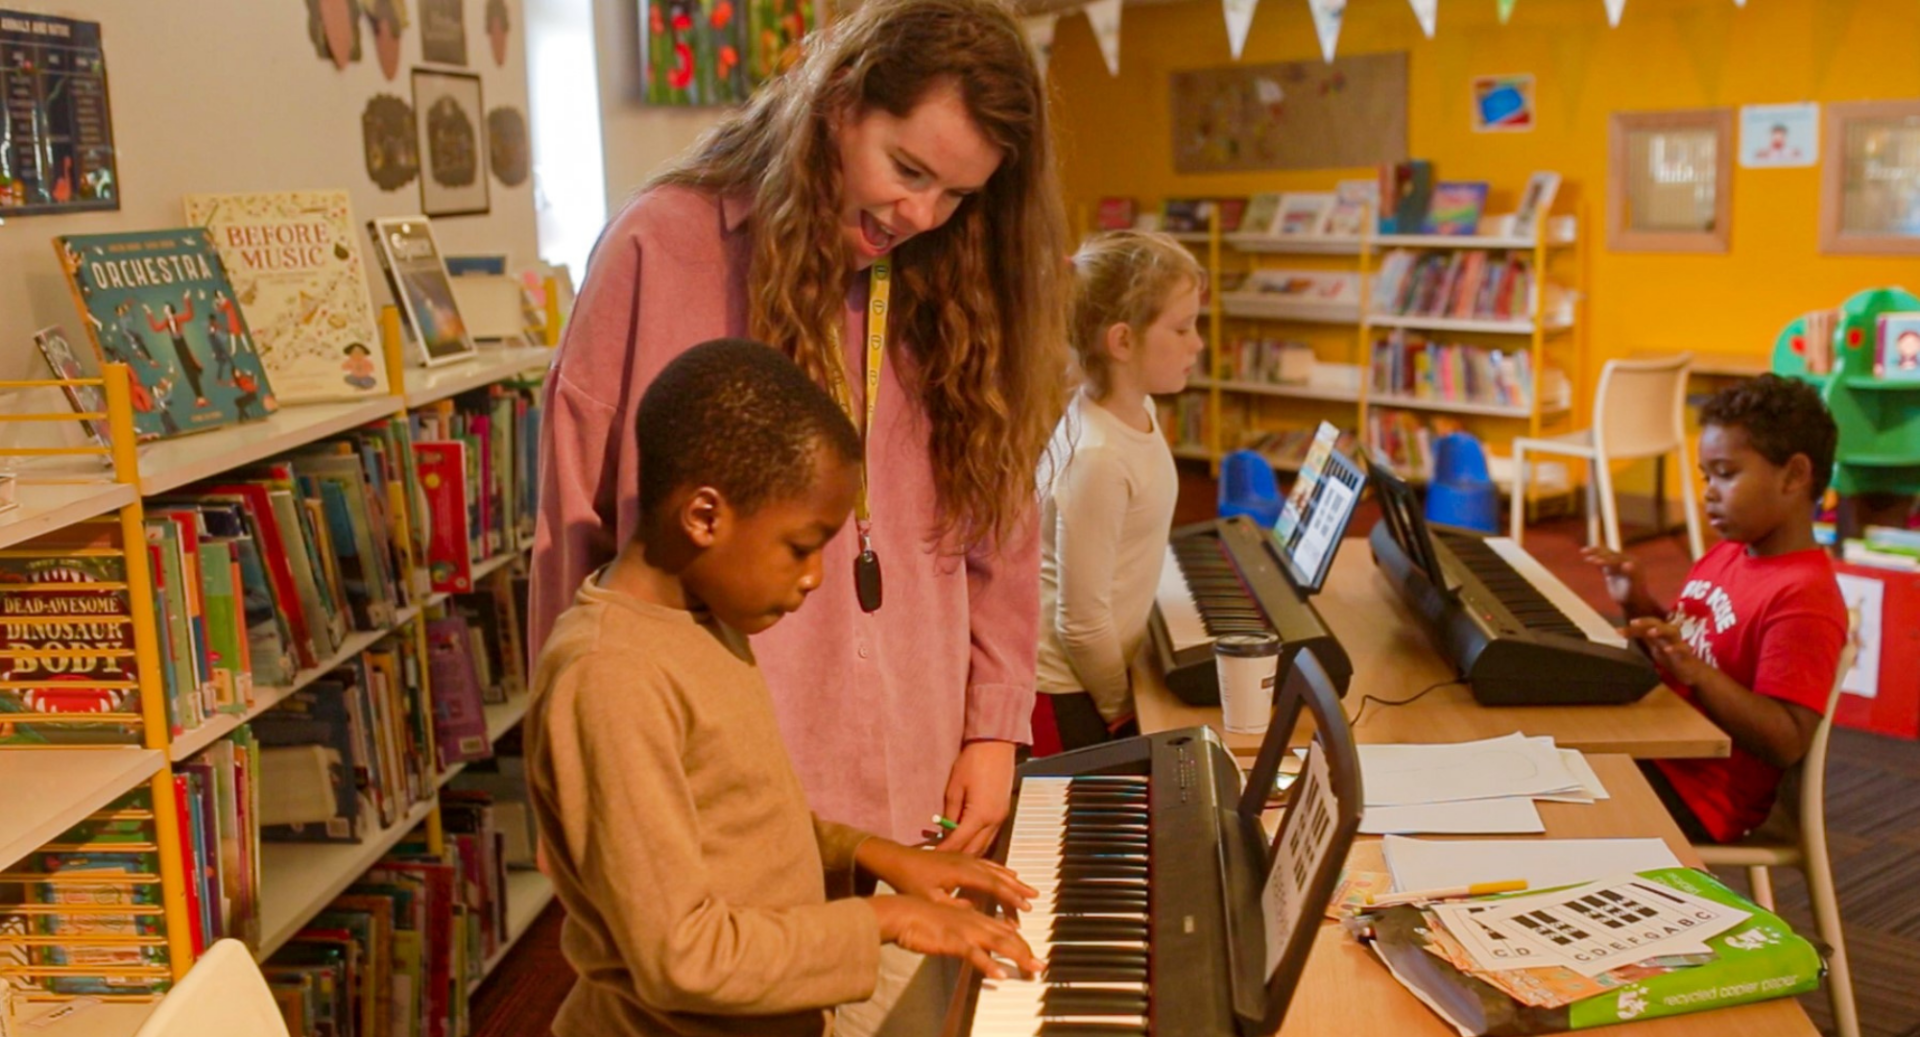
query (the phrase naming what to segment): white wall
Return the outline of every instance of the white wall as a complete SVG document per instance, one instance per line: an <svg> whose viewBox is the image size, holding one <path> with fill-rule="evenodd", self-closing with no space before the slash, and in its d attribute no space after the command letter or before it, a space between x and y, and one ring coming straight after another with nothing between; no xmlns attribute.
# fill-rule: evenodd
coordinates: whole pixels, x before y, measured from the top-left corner
<svg viewBox="0 0 1920 1037"><path fill-rule="evenodd" d="M297 0L0 0L9 9L101 22L123 207L117 212L10 218L0 228L0 379L45 377L30 335L38 328L57 322L79 337L82 326L48 241L56 234L119 232L181 225L181 197L188 193L320 188L349 189L358 220L419 212L418 180L385 194L367 176L362 155L361 111L374 94L391 93L411 103L410 68L420 62L417 3L408 5L416 23L404 34L399 76L386 81L373 52L371 34L362 20L362 60L342 70L318 57L308 37L306 4ZM518 267L537 259L531 179L512 189L489 177L491 214L435 220L438 238L446 252L506 251ZM528 108L524 26L518 0L508 0L514 26L505 67L496 67L484 29L482 0L466 0L469 71L481 75L485 106ZM369 255L376 306L392 301Z"/></svg>
<svg viewBox="0 0 1920 1037"><path fill-rule="evenodd" d="M640 0L593 0L599 73L606 188L609 214L615 213L654 171L688 146L730 109L718 108L676 109L644 106L638 99L639 55L638 23Z"/></svg>

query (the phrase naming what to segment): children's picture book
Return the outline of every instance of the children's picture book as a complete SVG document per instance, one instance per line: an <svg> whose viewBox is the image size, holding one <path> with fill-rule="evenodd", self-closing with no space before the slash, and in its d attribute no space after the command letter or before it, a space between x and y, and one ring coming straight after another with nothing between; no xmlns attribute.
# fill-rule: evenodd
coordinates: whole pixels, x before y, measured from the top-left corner
<svg viewBox="0 0 1920 1037"><path fill-rule="evenodd" d="M1274 231L1283 236L1323 235L1326 221L1336 204L1336 194L1324 192L1290 192L1282 197Z"/></svg>
<svg viewBox="0 0 1920 1037"><path fill-rule="evenodd" d="M1231 196L1214 199L1210 204L1221 233L1226 234L1235 233L1240 230L1248 205L1248 198Z"/></svg>
<svg viewBox="0 0 1920 1037"><path fill-rule="evenodd" d="M1531 239L1536 235L1538 225L1549 215L1561 181L1561 176L1558 172L1540 171L1532 174L1516 208L1510 232L1512 236Z"/></svg>
<svg viewBox="0 0 1920 1037"><path fill-rule="evenodd" d="M1433 190L1432 165L1428 160L1413 159L1404 162L1383 164L1380 168L1379 187L1381 202L1378 230L1383 234L1417 234L1425 224Z"/></svg>
<svg viewBox="0 0 1920 1037"><path fill-rule="evenodd" d="M141 709L130 658L118 654L133 649L133 630L127 591L108 589L125 581L124 560L98 553L98 545L69 530L54 534L42 557L12 557L41 551L12 552L0 561L0 683L0 744L94 744L138 742L138 726L125 718ZM99 652L89 657L45 658L32 654L49 650ZM108 714L96 723L79 719L89 714Z"/></svg>
<svg viewBox="0 0 1920 1037"><path fill-rule="evenodd" d="M377 324L348 194L344 189L188 196L184 199L187 222L207 229L225 265L262 360L281 400L297 402L358 398L387 392L385 365L379 361Z"/></svg>
<svg viewBox="0 0 1920 1037"><path fill-rule="evenodd" d="M1132 228L1138 215L1136 200L1130 197L1115 197L1100 198L1096 215L1096 226L1102 230L1119 230Z"/></svg>
<svg viewBox="0 0 1920 1037"><path fill-rule="evenodd" d="M62 380L80 380L88 377L73 351L63 326L53 325L35 332L34 340L53 377ZM76 413L106 413L107 405L104 392L99 386L66 384L60 387ZM89 440L96 446L105 447L109 444L110 429L106 418L81 419L81 424Z"/></svg>
<svg viewBox="0 0 1920 1037"><path fill-rule="evenodd" d="M52 242L100 362L127 363L132 373L135 430L142 440L200 431L267 417L278 405L220 256L205 231L196 227L108 234L56 236Z"/></svg>
<svg viewBox="0 0 1920 1037"><path fill-rule="evenodd" d="M1920 381L1920 312L1882 313L1878 319L1878 334L1877 365L1881 377L1891 380Z"/></svg>
<svg viewBox="0 0 1920 1037"><path fill-rule="evenodd" d="M1423 231L1432 234L1468 236L1476 234L1490 185L1483 181L1473 182L1441 182L1434 185Z"/></svg>
<svg viewBox="0 0 1920 1037"><path fill-rule="evenodd" d="M470 358L476 349L458 310L450 279L427 218L423 216L380 218L369 222L369 231L375 242L375 250L396 301L401 305L420 350L423 365L430 366Z"/></svg>
<svg viewBox="0 0 1920 1037"><path fill-rule="evenodd" d="M1379 205L1379 185L1375 179L1341 180L1337 185L1334 204L1327 217L1323 232L1330 236L1353 237L1359 236L1366 230L1366 222L1371 214L1377 213Z"/></svg>
<svg viewBox="0 0 1920 1037"><path fill-rule="evenodd" d="M1198 198L1168 198L1163 202L1160 230L1169 233L1190 233L1207 231L1208 201Z"/></svg>
<svg viewBox="0 0 1920 1037"><path fill-rule="evenodd" d="M1256 194L1250 197L1240 226L1244 233L1266 235L1274 234L1281 210L1282 194L1269 192Z"/></svg>

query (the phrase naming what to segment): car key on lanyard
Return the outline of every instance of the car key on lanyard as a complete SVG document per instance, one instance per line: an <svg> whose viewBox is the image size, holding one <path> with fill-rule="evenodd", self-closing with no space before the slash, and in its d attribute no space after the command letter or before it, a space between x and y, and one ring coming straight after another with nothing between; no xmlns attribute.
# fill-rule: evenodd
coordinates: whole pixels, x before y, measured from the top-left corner
<svg viewBox="0 0 1920 1037"><path fill-rule="evenodd" d="M879 376L883 361L890 289L890 264L883 259L875 263L871 269L868 333L865 370L864 419L860 426L863 454L860 489L856 499L855 514L860 550L854 562L855 587L858 601L864 612L873 613L881 607L883 599L883 580L880 562L872 546L868 483L870 459L866 457L866 445L872 433L879 389ZM843 407L852 419L854 409L846 391L847 380L842 366L838 383ZM838 359L843 366L846 359L843 353Z"/></svg>

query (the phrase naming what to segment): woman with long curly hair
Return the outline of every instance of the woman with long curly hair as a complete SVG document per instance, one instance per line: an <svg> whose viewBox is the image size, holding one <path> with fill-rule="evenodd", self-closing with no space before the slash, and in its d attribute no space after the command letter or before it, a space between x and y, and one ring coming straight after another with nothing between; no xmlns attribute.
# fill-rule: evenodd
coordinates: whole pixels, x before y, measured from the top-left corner
<svg viewBox="0 0 1920 1037"><path fill-rule="evenodd" d="M603 232L548 383L529 641L535 652L581 582L632 535L638 505L634 410L644 388L680 351L709 338L744 335L774 344L838 397L865 435L866 487L854 526L825 549L825 581L810 606L753 641L787 743L811 805L824 818L916 843L936 812L958 823L941 841L944 848L982 853L1007 815L1015 745L1028 741L1038 638L1038 536L1034 517L1036 464L1064 402L1064 227L1051 151L1044 86L1018 25L999 0L871 0L809 41L803 60L659 175Z"/></svg>

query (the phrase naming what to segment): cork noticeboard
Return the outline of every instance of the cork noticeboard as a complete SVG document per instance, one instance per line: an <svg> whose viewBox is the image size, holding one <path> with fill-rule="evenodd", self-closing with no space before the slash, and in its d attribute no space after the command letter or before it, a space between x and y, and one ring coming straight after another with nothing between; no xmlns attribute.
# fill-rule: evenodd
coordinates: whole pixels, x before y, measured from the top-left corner
<svg viewBox="0 0 1920 1037"><path fill-rule="evenodd" d="M1340 57L1329 65L1318 60L1191 70L1172 73L1170 83L1174 164L1180 174L1279 169L1351 168L1401 161L1407 157L1407 56L1406 52Z"/></svg>

